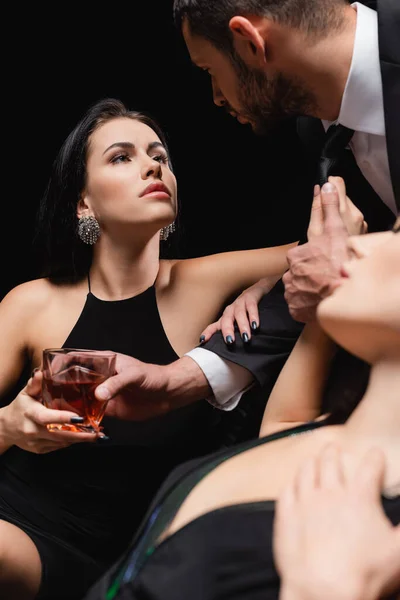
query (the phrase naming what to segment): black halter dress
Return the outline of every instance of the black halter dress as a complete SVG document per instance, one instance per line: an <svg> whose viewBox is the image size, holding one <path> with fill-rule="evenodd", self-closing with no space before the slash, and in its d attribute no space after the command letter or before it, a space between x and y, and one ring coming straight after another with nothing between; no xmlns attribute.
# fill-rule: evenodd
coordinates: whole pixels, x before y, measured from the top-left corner
<svg viewBox="0 0 400 600"><path fill-rule="evenodd" d="M274 563L273 546L273 530L276 502L269 500L233 504L212 510L194 519L161 542L162 535L168 528L184 501L200 481L222 463L239 454L282 438L301 435L325 426L323 421L303 425L243 443L229 449L216 452L209 456L195 459L177 467L168 477L154 499L141 526L127 551L121 557L99 580L82 600L278 600L280 596L280 580ZM390 499L382 497L382 507L388 518L396 526L400 521L400 496Z"/></svg>
<svg viewBox="0 0 400 600"><path fill-rule="evenodd" d="M134 534L158 488L172 468L185 460L206 454L215 448L220 413L204 400L161 417L144 422L126 422L105 417L102 424L111 442L75 444L65 449L42 455L31 453L14 446L0 457L0 518L16 525L29 535L37 547L42 561L43 573L38 600L79 600L91 584L121 555ZM117 351L150 363L167 364L178 358L166 336L159 316L154 285L137 296L120 301L102 301L89 292L82 313L63 346Z"/></svg>

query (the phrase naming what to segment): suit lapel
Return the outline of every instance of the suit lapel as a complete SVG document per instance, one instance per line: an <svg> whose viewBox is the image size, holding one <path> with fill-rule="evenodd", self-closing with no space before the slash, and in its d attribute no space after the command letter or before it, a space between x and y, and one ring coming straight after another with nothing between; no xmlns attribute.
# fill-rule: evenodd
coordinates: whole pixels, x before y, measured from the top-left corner
<svg viewBox="0 0 400 600"><path fill-rule="evenodd" d="M392 183L398 211L400 214L400 42L400 0L377 0L378 16L380 59L383 89L387 146Z"/></svg>
<svg viewBox="0 0 400 600"><path fill-rule="evenodd" d="M400 214L400 42L400 0L359 0L363 4L378 11L379 44L381 71L382 76L387 146L391 179L398 211ZM298 122L298 133L303 140L308 139L308 149L313 148L315 154L322 146L324 131L321 121L307 117L299 117Z"/></svg>
<svg viewBox="0 0 400 600"><path fill-rule="evenodd" d="M360 3L376 11L377 9L377 0L358 0Z"/></svg>

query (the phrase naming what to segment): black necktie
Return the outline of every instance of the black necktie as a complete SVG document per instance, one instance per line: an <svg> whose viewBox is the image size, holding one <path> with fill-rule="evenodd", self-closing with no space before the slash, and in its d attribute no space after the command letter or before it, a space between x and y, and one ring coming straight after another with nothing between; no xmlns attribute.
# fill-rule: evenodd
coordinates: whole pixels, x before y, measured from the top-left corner
<svg viewBox="0 0 400 600"><path fill-rule="evenodd" d="M322 151L321 152L318 167L318 178L317 182L321 187L328 181L328 177L332 174L332 170L337 164L354 133L354 131L342 125L338 125L332 124L325 133L325 139ZM308 240L306 232L300 238L299 245L306 244Z"/></svg>
<svg viewBox="0 0 400 600"><path fill-rule="evenodd" d="M342 125L336 125L334 124L329 127L326 133L325 142L320 157L318 175L319 180L318 183L322 186L328 179L331 174L333 169L336 165L341 157L343 152L349 143L355 131Z"/></svg>

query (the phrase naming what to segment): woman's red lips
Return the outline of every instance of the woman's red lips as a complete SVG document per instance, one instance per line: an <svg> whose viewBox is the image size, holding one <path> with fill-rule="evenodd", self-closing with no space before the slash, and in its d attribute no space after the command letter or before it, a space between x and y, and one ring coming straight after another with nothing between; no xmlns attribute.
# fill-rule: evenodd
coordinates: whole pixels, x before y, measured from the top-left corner
<svg viewBox="0 0 400 600"><path fill-rule="evenodd" d="M153 183L148 186L141 195L141 197L147 195L152 194L156 195L156 193L162 194L166 194L170 198L171 194L168 188L162 183Z"/></svg>

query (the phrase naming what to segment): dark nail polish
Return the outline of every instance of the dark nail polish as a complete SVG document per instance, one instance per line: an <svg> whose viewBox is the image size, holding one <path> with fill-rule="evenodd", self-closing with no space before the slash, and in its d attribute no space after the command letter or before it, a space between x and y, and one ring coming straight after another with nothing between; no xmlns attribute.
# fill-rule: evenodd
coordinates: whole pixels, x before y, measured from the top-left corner
<svg viewBox="0 0 400 600"><path fill-rule="evenodd" d="M249 341L249 337L247 333L245 331L242 336L243 342L247 343Z"/></svg>
<svg viewBox="0 0 400 600"><path fill-rule="evenodd" d="M112 439L108 436L104 435L99 437L98 436L97 442L101 444L109 442Z"/></svg>
<svg viewBox="0 0 400 600"><path fill-rule="evenodd" d="M234 342L234 338L233 340L232 336L228 335L226 338L226 342L228 345L232 345Z"/></svg>
<svg viewBox="0 0 400 600"><path fill-rule="evenodd" d="M201 344L205 342L205 336L203 335L202 334L199 340L200 345Z"/></svg>
<svg viewBox="0 0 400 600"><path fill-rule="evenodd" d="M257 323L258 322L254 321L251 323L251 327L253 331L257 329L258 327Z"/></svg>
<svg viewBox="0 0 400 600"><path fill-rule="evenodd" d="M70 418L70 423L73 424L78 424L83 423L85 419L82 417L78 416Z"/></svg>

